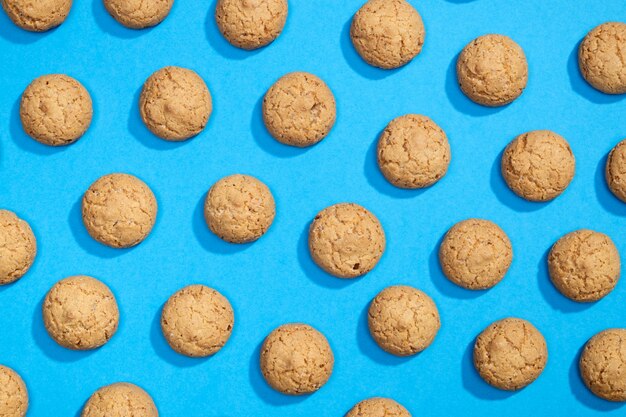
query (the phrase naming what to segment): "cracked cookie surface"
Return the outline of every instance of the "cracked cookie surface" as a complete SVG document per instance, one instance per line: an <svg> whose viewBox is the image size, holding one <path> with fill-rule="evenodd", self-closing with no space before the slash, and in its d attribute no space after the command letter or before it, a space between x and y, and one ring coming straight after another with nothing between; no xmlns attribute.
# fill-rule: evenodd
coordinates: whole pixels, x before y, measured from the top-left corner
<svg viewBox="0 0 626 417"><path fill-rule="evenodd" d="M618 328L605 330L593 336L585 345L580 358L579 367L582 379L588 388L597 396L609 401L626 402L626 329Z"/></svg>
<svg viewBox="0 0 626 417"><path fill-rule="evenodd" d="M82 410L81 417L158 417L158 412L153 400L148 393L141 388L133 384L127 383L116 383L98 389L89 399Z"/></svg>
<svg viewBox="0 0 626 417"><path fill-rule="evenodd" d="M26 274L32 265L37 253L37 246L36 239L29 224L25 221L21 219L13 212L6 210L0 210L0 285L4 285L12 283L16 281Z"/></svg>
<svg viewBox="0 0 626 417"><path fill-rule="evenodd" d="M611 151L608 156L606 164L605 173L607 184L612 193L623 202L626 202L626 139L618 143Z"/></svg>
<svg viewBox="0 0 626 417"><path fill-rule="evenodd" d="M334 356L329 344L324 335L309 325L296 323L281 325L269 334L261 347L260 362L261 371L268 384L277 391L290 395L301 395L313 393L321 388L330 378L334 364Z"/></svg>
<svg viewBox="0 0 626 417"><path fill-rule="evenodd" d="M578 55L579 68L583 76L588 83L598 90L608 94L626 94L626 23L618 22L607 22L596 27L587 34L580 45Z"/></svg>
<svg viewBox="0 0 626 417"><path fill-rule="evenodd" d="M41 32L49 30L62 24L66 19L70 11L72 4L72 0L0 0L2 6L9 17L16 25L26 30L36 32Z"/></svg>
<svg viewBox="0 0 626 417"><path fill-rule="evenodd" d="M5 417L25 417L29 404L28 392L25 384L19 374L12 369L5 366L0 365L0 416Z"/></svg>
<svg viewBox="0 0 626 417"><path fill-rule="evenodd" d="M411 415L406 408L394 400L387 398L376 397L364 400L356 404L344 417L411 417Z"/></svg>
<svg viewBox="0 0 626 417"><path fill-rule="evenodd" d="M110 15L120 23L125 26L132 29L141 29L151 27L156 25L163 21L168 15L173 5L174 0L104 0L104 5Z"/></svg>

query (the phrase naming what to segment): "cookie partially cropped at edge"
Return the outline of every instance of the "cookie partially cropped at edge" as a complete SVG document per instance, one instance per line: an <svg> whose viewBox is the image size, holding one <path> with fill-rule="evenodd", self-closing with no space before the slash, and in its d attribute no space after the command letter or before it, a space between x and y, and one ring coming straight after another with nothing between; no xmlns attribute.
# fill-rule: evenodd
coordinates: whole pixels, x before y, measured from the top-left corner
<svg viewBox="0 0 626 417"><path fill-rule="evenodd" d="M477 337L474 348L473 358L475 367L480 376L489 384L499 389L511 391L520 389L528 385L537 379L543 371L546 365L548 356L547 346L543 335L528 321L516 318L508 318L494 322L490 325Z"/></svg>
<svg viewBox="0 0 626 417"><path fill-rule="evenodd" d="M170 346L178 353L192 357L204 357L212 355L219 351L226 343L230 337L234 326L234 313L231 305L227 299L217 291L204 285L190 285L178 291L169 298L163 308L161 318L161 327L165 338Z"/></svg>
<svg viewBox="0 0 626 417"><path fill-rule="evenodd" d="M412 417L406 408L394 400L388 398L374 397L362 401L356 404L344 417Z"/></svg>
<svg viewBox="0 0 626 417"><path fill-rule="evenodd" d="M8 16L17 26L28 31L37 32L43 32L61 25L66 19L69 14L72 4L72 0L0 0L1 4Z"/></svg>
<svg viewBox="0 0 626 417"><path fill-rule="evenodd" d="M73 276L57 282L48 292L43 303L42 311L45 328L52 339L62 346L74 350L88 350L97 348L107 343L117 330L119 321L119 311L115 297L109 288L102 282L94 278L86 276Z"/></svg>
<svg viewBox="0 0 626 417"><path fill-rule="evenodd" d="M421 16L411 4L404 0L370 0L357 11L353 18L350 31L351 40L358 54L369 64L383 69L393 69L405 65L418 55L422 49L425 38L425 29Z"/></svg>
<svg viewBox="0 0 626 417"><path fill-rule="evenodd" d="M283 324L271 332L265 340L261 348L260 359L260 366L262 374L269 385L274 389L284 394L291 395L301 395L313 393L321 388L330 378L334 365L334 355L327 340L323 334L309 325L299 323Z"/></svg>
<svg viewBox="0 0 626 417"><path fill-rule="evenodd" d="M218 0L215 12L215 20L220 31L229 43L237 47L248 50L253 50L268 45L278 37L284 28L288 14L288 0Z"/></svg>
<svg viewBox="0 0 626 417"><path fill-rule="evenodd" d="M320 78L312 74L304 72L294 72L285 75L273 84L264 96L262 108L264 123L270 134L278 141L284 144L299 147L307 147L318 143L328 135L334 125L336 118L336 103L332 91Z"/></svg>
<svg viewBox="0 0 626 417"><path fill-rule="evenodd" d="M596 27L587 34L579 46L578 57L579 68L586 81L596 89L607 94L626 94L626 47L626 23L620 22L607 22Z"/></svg>
<svg viewBox="0 0 626 417"><path fill-rule="evenodd" d="M29 404L29 399L27 387L19 374L12 369L6 366L0 365L0 416L5 417L24 417L27 412Z"/></svg>
<svg viewBox="0 0 626 417"><path fill-rule="evenodd" d="M377 147L377 157L379 168L387 180L394 185L401 188L414 189L427 187L433 185L446 174L451 158L450 146L445 132L433 121L429 117L413 114L407 114L391 121L380 135Z"/></svg>
<svg viewBox="0 0 626 417"><path fill-rule="evenodd" d="M105 8L114 19L124 26L133 29L141 29L154 26L162 22L168 15L173 5L174 0L103 0Z"/></svg>
<svg viewBox="0 0 626 417"><path fill-rule="evenodd" d="M153 400L149 394L144 390L136 385L129 383L114 383L103 387L94 392L85 405L81 413L81 417L125 416L139 417L158 417L159 413Z"/></svg>
<svg viewBox="0 0 626 417"><path fill-rule="evenodd" d="M9 284L18 280L26 274L34 262L37 252L37 241L29 224L10 211L0 209L0 286Z"/></svg>
<svg viewBox="0 0 626 417"><path fill-rule="evenodd" d="M128 174L114 173L102 177L93 183L85 193L82 200L82 216L84 224L89 234L96 240L105 245L115 248L126 248L134 246L143 241L150 233L156 221L157 211L157 204L156 199L150 188L142 181L136 177Z"/></svg>
<svg viewBox="0 0 626 417"><path fill-rule="evenodd" d="M624 139L615 146L610 152L607 159L605 171L605 175L608 187L615 196L622 201L626 203L626 139Z"/></svg>
<svg viewBox="0 0 626 417"><path fill-rule="evenodd" d="M74 78L61 74L52 74L42 76L34 80L25 90L21 98L20 111L21 122L24 130L30 137L43 144L51 146L63 146L73 143L83 136L90 126L93 115L93 105L90 95L83 85Z"/></svg>
<svg viewBox="0 0 626 417"><path fill-rule="evenodd" d="M206 126L212 112L212 97L204 80L195 72L189 69L173 66L169 66L161 69L152 74L145 82L139 99L140 114L143 121L149 130L158 137L171 141L183 141L198 135Z"/></svg>
<svg viewBox="0 0 626 417"><path fill-rule="evenodd" d="M457 60L457 76L460 87L464 94L473 101L484 106L494 107L509 104L521 95L527 84L528 78L528 65L523 49L509 37L497 34L488 34L476 38L464 47Z"/></svg>
<svg viewBox="0 0 626 417"><path fill-rule="evenodd" d="M362 206L352 203L341 203L326 208L318 213L311 224L309 231L309 249L314 262L328 273L340 278L355 278L368 273L374 268L381 258L385 249L386 242L384 230L378 219L370 212Z"/></svg>
<svg viewBox="0 0 626 417"><path fill-rule="evenodd" d="M501 169L504 180L512 191L524 199L535 202L544 202L554 199L564 192L574 178L576 164L574 155L568 142L561 136L554 132L547 130L535 130L520 135L508 144L502 156Z"/></svg>
<svg viewBox="0 0 626 417"><path fill-rule="evenodd" d="M608 401L621 402L626 401L626 352L624 346L626 346L626 328L614 328L602 331L593 336L585 345L580 358L579 365L580 374L585 384L595 395Z"/></svg>

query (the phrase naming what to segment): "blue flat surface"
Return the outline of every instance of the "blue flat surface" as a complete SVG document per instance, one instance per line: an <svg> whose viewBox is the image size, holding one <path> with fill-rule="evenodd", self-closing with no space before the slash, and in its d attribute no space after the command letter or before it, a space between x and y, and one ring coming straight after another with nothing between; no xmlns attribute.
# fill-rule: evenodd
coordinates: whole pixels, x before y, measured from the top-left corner
<svg viewBox="0 0 626 417"><path fill-rule="evenodd" d="M576 66L576 46L589 29L608 20L626 21L624 0L531 0L512 2L497 0L413 0L428 30L423 51L408 67L386 72L366 65L354 52L348 36L349 22L362 0L291 0L287 26L277 42L255 53L237 50L220 37L213 20L214 2L177 0L169 17L153 30L134 31L123 28L106 13L100 0L77 0L64 25L46 34L31 34L18 29L0 12L0 206L14 211L30 222L38 239L39 253L31 272L14 285L0 287L0 362L16 369L25 378L31 397L30 417L76 416L92 392L103 385L123 380L141 385L153 396L162 416L341 416L356 402L370 396L392 396L417 416L624 415L625 409L591 396L577 376L577 353L589 337L607 327L626 327L626 282L597 304L579 305L564 298L552 287L546 272L546 252L561 235L582 227L608 233L626 255L625 206L609 193L602 176L606 153L626 135L626 98L598 94L581 79ZM325 274L312 263L306 247L308 223L320 209L343 200L360 203L379 216L388 238L387 250L377 268L361 280L343 281ZM56 281L74 274L89 274L106 282L116 294L121 310L120 330L105 347L85 354L57 347L45 332L40 313L42 297ZM89 238L82 224L79 204L82 194L96 178L112 172L129 172L145 180L158 196L159 216L152 234L138 247L128 250L108 249ZM403 191L390 186L377 170L374 151L378 134L392 118L408 113L428 114L448 133L453 160L446 178L425 191ZM311 71L326 81L337 97L338 119L332 133L317 146L303 151L279 145L265 132L260 113L261 97L277 78L293 70ZM168 64L192 68L204 77L214 97L214 112L206 130L192 141L172 145L151 135L142 124L137 108L139 90L150 73ZM295 321L308 322L328 336L337 362L330 382L314 395L296 398L276 394L264 382L258 368L259 344L276 325ZM491 388L478 377L470 361L473 338L492 321L513 315L532 321L546 337L550 356L543 376L527 388L511 395ZM237 313L233 336L224 349L212 358L197 361L175 354L164 341L158 324L161 306L173 292L190 283L205 283L225 293ZM550 204L532 204L519 199L505 186L498 169L501 150L514 136L532 129L552 129L569 140L577 160L576 177L564 194ZM83 82L94 100L94 120L86 136L70 147L55 149L38 144L23 133L17 110L22 91L35 77L48 73L66 73ZM444 279L435 256L441 238L450 225L470 217L484 217L499 223L512 239L516 259L504 281L488 292L468 292ZM468 41L487 32L508 34L526 50L530 71L528 87L519 100L504 108L488 109L471 103L456 87L454 67L457 54ZM443 325L433 345L417 357L402 360L380 351L368 334L364 315L369 302L383 287L402 282L430 293L440 309ZM277 202L277 217L268 234L254 244L233 247L210 234L201 215L204 194L218 178L235 173L253 174L271 186Z"/></svg>

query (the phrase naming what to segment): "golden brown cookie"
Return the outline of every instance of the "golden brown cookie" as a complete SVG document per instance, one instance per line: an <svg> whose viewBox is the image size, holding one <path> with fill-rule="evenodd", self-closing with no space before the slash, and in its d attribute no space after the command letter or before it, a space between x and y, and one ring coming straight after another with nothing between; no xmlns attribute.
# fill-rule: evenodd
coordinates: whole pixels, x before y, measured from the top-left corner
<svg viewBox="0 0 626 417"><path fill-rule="evenodd" d="M57 27L65 21L70 11L72 4L72 0L0 0L2 6L10 19L18 26L26 30L36 32L42 32Z"/></svg>
<svg viewBox="0 0 626 417"><path fill-rule="evenodd" d="M154 26L163 21L168 15L173 5L174 0L104 0L104 6L114 19L126 27L134 29L141 29Z"/></svg>
<svg viewBox="0 0 626 417"><path fill-rule="evenodd" d="M93 113L92 101L88 92L80 82L66 75L58 74L42 76L34 80L26 89L22 95L20 109L20 116L23 128L28 135L42 144L53 146L61 146L71 144L80 138L87 130L91 124Z"/></svg>
<svg viewBox="0 0 626 417"><path fill-rule="evenodd" d="M386 246L385 236L382 226L377 218L370 212L362 206L352 203L341 203L326 208L317 214L310 227L309 234L309 249L314 262L328 273L340 278L355 278L366 274L372 270L381 258Z"/></svg>
<svg viewBox="0 0 626 417"><path fill-rule="evenodd" d="M134 246L143 241L151 231L155 223L157 214L157 203L154 195L148 186L138 178L127 174L114 173L102 177L93 183L85 193L82 200L82 213L83 221L88 232L94 239L105 245L116 248L126 248Z"/></svg>
<svg viewBox="0 0 626 417"><path fill-rule="evenodd" d="M520 46L507 36L495 34L488 34L477 38L464 47L457 60L457 76L460 87L464 94L473 101L481 105L493 107L509 104L521 95L527 84L528 78L528 65L524 52Z"/></svg>
<svg viewBox="0 0 626 417"><path fill-rule="evenodd" d="M376 397L364 400L356 404L344 417L411 417L411 414L402 405L391 399Z"/></svg>
<svg viewBox="0 0 626 417"><path fill-rule="evenodd" d="M521 134L508 144L502 156L501 169L505 181L511 190L521 197L529 201L542 202L552 200L561 194L571 182L575 173L575 158L567 141L561 136L552 131L544 130L537 130Z"/></svg>
<svg viewBox="0 0 626 417"><path fill-rule="evenodd" d="M32 265L37 253L37 245L35 237L28 223L20 218L14 213L10 211L0 209L0 285L4 285L12 283L16 281L26 274Z"/></svg>
<svg viewBox="0 0 626 417"><path fill-rule="evenodd" d="M421 291L409 286L398 285L385 288L371 302L368 312L368 324L370 333L376 342L383 350L398 356L407 356L415 354L424 350L433 342L440 328L440 319L437 307L434 302L428 295Z"/></svg>
<svg viewBox="0 0 626 417"><path fill-rule="evenodd" d="M579 68L584 78L596 89L608 94L626 94L626 23L618 22L607 22L596 27L587 34L581 43L579 49Z"/></svg>
<svg viewBox="0 0 626 417"><path fill-rule="evenodd" d="M474 348L474 365L481 377L489 384L499 389L512 391L520 389L528 385L538 378L546 366L548 355L547 347L544 337L532 324L525 320L514 318L507 318L491 324L477 337Z"/></svg>
<svg viewBox="0 0 626 417"><path fill-rule="evenodd" d="M212 186L207 195L204 208L205 219L210 230L223 240L233 243L248 243L258 239L267 232L275 217L275 202L270 190L265 184L252 176L236 174L221 179Z"/></svg>
<svg viewBox="0 0 626 417"><path fill-rule="evenodd" d="M620 328L614 328L605 330L593 336L586 344L581 355L579 366L582 378L587 387L597 396L609 401L620 402L626 401L626 329Z"/></svg>
<svg viewBox="0 0 626 417"><path fill-rule="evenodd" d="M513 254L511 242L505 232L496 224L488 220L476 219L468 219L455 224L446 234L439 249L439 259L444 275L452 282L464 288L474 290L481 290L491 288L501 281L507 272L512 262Z"/></svg>
<svg viewBox="0 0 626 417"><path fill-rule="evenodd" d="M171 347L180 354L192 357L206 357L214 354L224 346L232 333L234 322L234 313L230 303L224 296L214 289L201 285L191 285L180 290L171 296L164 306L161 317L161 325L164 336Z"/></svg>
<svg viewBox="0 0 626 417"><path fill-rule="evenodd" d="M180 67L168 66L153 73L146 81L141 92L139 104L141 117L148 129L157 136L163 139L171 141L183 141L195 136L201 132L206 126L212 111L212 98L207 86L201 77L194 71Z"/></svg>
<svg viewBox="0 0 626 417"><path fill-rule="evenodd" d="M619 253L615 245L608 235L594 231L582 229L569 233L558 240L551 249L548 258L548 264L550 277L556 288L565 296L575 301L582 302L591 302L601 299L613 290L619 279L621 270Z"/></svg>
<svg viewBox="0 0 626 417"><path fill-rule="evenodd" d="M275 139L284 144L299 147L307 147L317 143L327 136L335 123L336 115L336 103L332 92L322 80L313 74L302 72L294 72L281 77L267 92L264 98L262 109L264 123L269 132Z"/></svg>
<svg viewBox="0 0 626 417"><path fill-rule="evenodd" d="M383 174L389 182L398 187L411 189L428 187L440 180L446 173L450 163L451 155L450 147L445 132L434 122L429 117L413 114L409 114L394 119L389 123L380 136L378 143L377 153L378 164Z"/></svg>
<svg viewBox="0 0 626 417"><path fill-rule="evenodd" d="M111 417L115 416L150 417L158 417L158 412L153 400L148 393L141 388L133 384L127 383L116 383L98 389L89 399L82 410L81 417Z"/></svg>
<svg viewBox="0 0 626 417"><path fill-rule="evenodd" d="M608 156L606 164L605 175L608 187L615 196L624 202L626 202L626 139L618 143L611 151Z"/></svg>
<svg viewBox="0 0 626 417"><path fill-rule="evenodd" d="M218 27L223 36L233 45L242 49L251 50L265 46L274 41L281 33L285 25L288 13L288 0L218 0L215 12L215 19Z"/></svg>
<svg viewBox="0 0 626 417"><path fill-rule="evenodd" d="M0 416L5 417L24 417L28 409L29 401L28 391L24 382L20 376L13 369L0 365Z"/></svg>
<svg viewBox="0 0 626 417"><path fill-rule="evenodd" d="M98 348L108 342L117 330L119 321L119 312L116 300L113 294L105 284L93 278L86 276L74 276L62 280L56 283L47 294L44 300L42 309L44 324L48 333L58 344L69 349L78 350L86 350Z"/></svg>
<svg viewBox="0 0 626 417"><path fill-rule="evenodd" d="M361 57L371 65L385 69L391 69L400 67L408 63L419 54L423 46L425 38L425 29L420 15L415 8L405 0L368 0L353 17L350 32L351 39L355 48Z"/></svg>
<svg viewBox="0 0 626 417"><path fill-rule="evenodd" d="M301 395L313 393L321 388L330 378L334 364L334 356L327 340L324 335L309 325L296 323L282 325L272 331L265 340L261 348L260 359L261 372L269 385L279 392L290 395Z"/></svg>

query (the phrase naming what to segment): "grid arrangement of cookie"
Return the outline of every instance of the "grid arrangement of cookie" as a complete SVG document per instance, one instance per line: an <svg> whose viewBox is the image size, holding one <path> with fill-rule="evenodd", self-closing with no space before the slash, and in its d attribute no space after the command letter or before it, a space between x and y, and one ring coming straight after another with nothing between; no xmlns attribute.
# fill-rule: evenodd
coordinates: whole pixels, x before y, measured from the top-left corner
<svg viewBox="0 0 626 417"><path fill-rule="evenodd" d="M383 227L374 214L358 204L340 203L321 210L310 223L309 252L316 265L337 278L352 279L365 275L375 267L387 247ZM71 276L56 283L45 296L42 314L49 336L64 348L82 350L99 348L115 335L120 315L114 294L103 282L88 276ZM82 215L85 228L96 241L116 249L139 245L150 233L157 217L158 203L148 184L130 174L112 173L98 178L83 195ZM445 132L426 115L408 114L390 121L379 137L377 152L379 167L385 178L398 188L415 189L433 186L446 174L452 153ZM335 123L336 109L333 93L320 77L297 71L280 77L267 91L261 108L268 132L285 146L308 147L325 139ZM185 141L202 132L212 114L212 96L203 79L191 69L165 66L146 79L137 109L149 131L166 141ZM260 351L259 366L269 386L287 395L311 394L322 387L331 377L335 357L323 333L304 323L287 323L269 333ZM475 340L473 360L476 370L487 383L502 390L519 390L539 378L548 361L548 349L541 332L525 319L509 317L493 322ZM34 80L23 93L19 112L24 131L35 140L49 146L69 146L88 130L93 114L91 96L78 80L62 74L46 74ZM502 155L501 172L506 184L521 198L538 203L555 199L568 187L575 174L575 158L566 139L553 131L522 132L508 144ZM595 302L614 290L620 275L620 255L609 235L587 229L574 231L555 242L548 255L549 277L562 295L578 302ZM490 289L504 279L513 259L513 247L505 231L489 220L472 218L457 223L445 234L439 249L439 262L446 278L469 291ZM215 355L228 341L236 321L230 301L213 288L193 284L174 293L162 308L161 325L164 337L175 352L192 357ZM523 48L512 39L500 34L485 34L471 41L461 52L456 65L459 88L473 101L483 106L504 106L522 95L528 80L528 67ZM369 0L354 14L350 34L355 49L367 63L390 70L407 64L420 53L426 34L419 12L404 0ZM429 347L441 327L437 306L427 294L411 286L393 286L383 289L370 303L368 317L370 334L382 350L398 356L413 355ZM204 210L207 226L216 236L235 245L259 240L271 226L276 212L272 192L264 183L250 175L233 174L216 182L207 192ZM279 36L288 16L288 0L218 0L214 19L224 37L234 46L248 50L266 46ZM626 23L607 22L591 30L579 46L579 69L591 86L607 94L626 94ZM585 346L578 365L582 379L594 394L609 401L626 401L626 329L608 329L595 335ZM10 211L0 209L0 286L15 282L27 273L37 254L37 242L29 224ZM96 390L82 410L82 417L109 415L158 416L158 411L150 395L136 385L121 382ZM70 11L72 0L0 0L13 23L28 31L45 31L61 24ZM174 0L103 0L107 10L120 24L137 30L155 25L166 18ZM16 371L0 365L0 416L23 417L28 409L27 387ZM626 139L612 149L606 162L606 181L614 196L626 203ZM352 417L383 416L411 416L405 407L388 398L369 398L355 405L346 415Z"/></svg>

